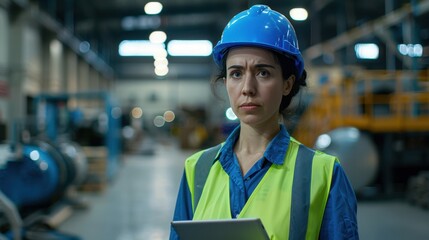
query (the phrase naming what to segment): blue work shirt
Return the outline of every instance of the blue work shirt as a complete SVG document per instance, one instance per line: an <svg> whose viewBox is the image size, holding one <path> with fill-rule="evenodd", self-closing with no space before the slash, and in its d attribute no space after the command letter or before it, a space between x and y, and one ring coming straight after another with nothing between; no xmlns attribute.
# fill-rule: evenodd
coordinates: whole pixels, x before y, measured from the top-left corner
<svg viewBox="0 0 429 240"><path fill-rule="evenodd" d="M240 125L230 134L221 150L218 158L224 170L230 177L230 198L231 216L234 218L239 214L252 193L272 164L283 164L290 140L290 136L282 124L280 127L280 131L270 142L262 158L256 162L252 168L243 176L236 156L233 150L239 135L240 129ZM343 169L339 163L335 163L331 185L331 189L325 209L324 215L320 232L319 239L359 239L358 235L356 213L357 215L357 206L355 194L347 178ZM173 220L193 220L193 215L191 194L187 182L186 175L183 174L177 199ZM171 227L170 240L179 239L176 232Z"/></svg>

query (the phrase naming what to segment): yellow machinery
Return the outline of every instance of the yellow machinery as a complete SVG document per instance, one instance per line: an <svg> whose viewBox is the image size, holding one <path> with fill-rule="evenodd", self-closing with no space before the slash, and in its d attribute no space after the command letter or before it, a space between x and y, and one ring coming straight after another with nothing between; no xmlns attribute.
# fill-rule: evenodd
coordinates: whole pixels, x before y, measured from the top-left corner
<svg viewBox="0 0 429 240"><path fill-rule="evenodd" d="M378 177L382 190L389 194L393 193L398 181L400 186L406 186L407 174L414 174L412 169L429 169L429 70L421 71L375 71L359 70L337 81L331 81L316 87L311 95L312 99L300 118L298 123L294 130L292 135L307 146L314 146L318 137L333 130L342 128L353 127L370 136L377 149L380 164ZM349 158L358 156L364 161L367 153L350 150L347 156L339 156L341 161L345 161Z"/></svg>
<svg viewBox="0 0 429 240"><path fill-rule="evenodd" d="M392 72L382 71L362 71L351 77L346 78L338 84L328 84L321 86L314 95L314 99L301 118L294 134L301 142L309 145L313 145L320 134L340 127L353 126L359 129L374 132L411 132L418 131L429 132L429 71L417 75L410 72L396 71ZM414 89L410 89L410 85L418 84ZM408 85L406 81L414 81Z"/></svg>

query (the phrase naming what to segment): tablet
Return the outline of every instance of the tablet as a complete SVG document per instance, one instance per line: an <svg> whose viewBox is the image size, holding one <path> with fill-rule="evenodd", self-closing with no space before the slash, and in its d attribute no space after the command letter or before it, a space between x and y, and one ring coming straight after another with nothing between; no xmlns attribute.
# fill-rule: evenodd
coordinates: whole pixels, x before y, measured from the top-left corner
<svg viewBox="0 0 429 240"><path fill-rule="evenodd" d="M172 221L171 224L179 236L181 240L220 240L218 239L227 240L235 240L239 239L254 240L270 240L261 221L259 218L245 218L243 219L229 219L207 220L194 220L176 221Z"/></svg>

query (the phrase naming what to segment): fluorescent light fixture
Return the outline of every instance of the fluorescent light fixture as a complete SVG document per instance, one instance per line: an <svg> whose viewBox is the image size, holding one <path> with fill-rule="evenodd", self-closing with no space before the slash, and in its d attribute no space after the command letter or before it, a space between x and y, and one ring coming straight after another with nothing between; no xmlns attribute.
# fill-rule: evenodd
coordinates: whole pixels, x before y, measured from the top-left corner
<svg viewBox="0 0 429 240"><path fill-rule="evenodd" d="M164 50L165 52L165 44L159 43L153 43L147 40L123 40L119 45L119 52L120 56L154 56L157 52L158 51Z"/></svg>
<svg viewBox="0 0 429 240"><path fill-rule="evenodd" d="M421 44L399 44L398 47L399 52L403 55L405 56L416 57L421 57L423 54L423 48Z"/></svg>
<svg viewBox="0 0 429 240"><path fill-rule="evenodd" d="M149 15L154 15L158 14L162 11L163 5L159 2L149 2L145 5L144 9L145 13Z"/></svg>
<svg viewBox="0 0 429 240"><path fill-rule="evenodd" d="M376 44L372 43L360 43L355 45L355 49L356 57L360 59L377 59L379 55L379 48Z"/></svg>
<svg viewBox="0 0 429 240"><path fill-rule="evenodd" d="M208 56L212 53L212 49L213 47L211 42L207 40L173 40L168 43L167 48L168 54L172 56Z"/></svg>
<svg viewBox="0 0 429 240"><path fill-rule="evenodd" d="M306 9L304 8L294 8L289 11L289 14L293 20L298 21L303 21L307 19L308 17L308 13Z"/></svg>
<svg viewBox="0 0 429 240"><path fill-rule="evenodd" d="M167 37L166 33L162 31L156 31L152 32L149 36L149 40L153 43L164 43L166 41Z"/></svg>

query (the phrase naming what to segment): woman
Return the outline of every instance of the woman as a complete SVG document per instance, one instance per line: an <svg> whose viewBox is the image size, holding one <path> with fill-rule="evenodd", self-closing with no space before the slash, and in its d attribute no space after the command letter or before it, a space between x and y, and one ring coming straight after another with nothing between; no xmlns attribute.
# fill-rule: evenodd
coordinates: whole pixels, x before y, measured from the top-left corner
<svg viewBox="0 0 429 240"><path fill-rule="evenodd" d="M283 125L279 124L282 114L289 105L293 96L299 92L301 86L306 86L306 73L294 29L288 20L281 14L263 5L256 5L232 18L224 30L221 39L215 47L213 53L214 59L220 70L219 80L224 81L232 109L239 119L241 123L229 136L215 156L198 202L194 200L197 191L194 187L196 164L204 151L198 152L186 160L184 174L182 179L173 220L219 219L256 217L261 219L271 239L358 239L356 215L356 198L344 171L335 157L307 148L291 137ZM169 239L179 239L173 228Z"/></svg>

